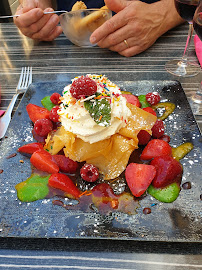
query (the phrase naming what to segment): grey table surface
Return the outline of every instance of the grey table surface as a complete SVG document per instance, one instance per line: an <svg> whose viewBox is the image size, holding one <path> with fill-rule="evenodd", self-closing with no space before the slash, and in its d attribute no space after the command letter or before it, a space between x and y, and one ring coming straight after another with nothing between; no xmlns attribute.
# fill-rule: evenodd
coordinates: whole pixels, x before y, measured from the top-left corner
<svg viewBox="0 0 202 270"><path fill-rule="evenodd" d="M97 47L91 48L80 48L73 45L62 35L52 42L35 42L22 35L13 23L0 23L0 75L1 97L0 109L6 109L14 93L22 67L27 66L33 66L33 82L56 81L64 81L75 76L89 73L106 74L112 81L155 80L179 80L190 102L194 114L200 128L202 129L202 106L192 103L191 96L197 89L202 79L202 73L190 78L175 77L166 72L164 66L167 61L181 56L185 45L188 27L184 24L166 33L148 50L134 57L126 58L108 50ZM202 243L158 242L145 242L110 240L39 239L0 238L0 269L97 269L101 270L114 269L157 269L202 269ZM191 57L196 60L193 43L191 44ZM21 96L16 103L14 113L19 103Z"/></svg>

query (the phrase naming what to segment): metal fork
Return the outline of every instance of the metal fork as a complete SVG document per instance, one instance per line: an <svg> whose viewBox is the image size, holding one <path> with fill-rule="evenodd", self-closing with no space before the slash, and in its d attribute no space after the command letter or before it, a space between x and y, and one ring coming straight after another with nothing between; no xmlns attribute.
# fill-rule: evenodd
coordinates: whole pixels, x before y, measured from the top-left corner
<svg viewBox="0 0 202 270"><path fill-rule="evenodd" d="M11 120L11 114L13 110L14 106L18 96L21 94L25 93L25 92L30 84L32 83L32 67L23 67L21 73L18 84L16 90L16 92L13 97L5 113L0 119L0 139L3 138L6 132L8 127Z"/></svg>

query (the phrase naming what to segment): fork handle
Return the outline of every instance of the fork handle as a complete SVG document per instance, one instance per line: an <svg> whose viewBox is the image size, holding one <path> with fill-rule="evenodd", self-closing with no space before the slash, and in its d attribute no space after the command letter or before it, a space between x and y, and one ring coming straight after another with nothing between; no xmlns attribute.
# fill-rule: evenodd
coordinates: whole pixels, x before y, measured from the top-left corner
<svg viewBox="0 0 202 270"><path fill-rule="evenodd" d="M21 15L19 14L15 14L17 15L12 15L0 16L0 19L4 19L18 17ZM67 13L67 11L63 10L59 11L54 11L48 12L44 12L44 14L53 14L62 13L60 14L64 13Z"/></svg>
<svg viewBox="0 0 202 270"><path fill-rule="evenodd" d="M11 114L17 98L19 94L17 92L13 97L6 111L3 116L2 116L0 120L1 120L0 125L1 125L0 128L0 139L3 138L6 132L8 127L11 120Z"/></svg>
<svg viewBox="0 0 202 270"><path fill-rule="evenodd" d="M9 115L10 118L11 116L11 114L13 110L15 104L18 96L20 94L17 93L15 94L14 94L10 103L8 106L8 107L4 115L5 117L5 115Z"/></svg>

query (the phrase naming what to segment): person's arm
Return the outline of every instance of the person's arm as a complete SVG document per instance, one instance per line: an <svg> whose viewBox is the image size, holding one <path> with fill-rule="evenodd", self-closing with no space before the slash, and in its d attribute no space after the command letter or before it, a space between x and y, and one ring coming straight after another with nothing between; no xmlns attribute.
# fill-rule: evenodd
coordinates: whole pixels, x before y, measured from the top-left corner
<svg viewBox="0 0 202 270"><path fill-rule="evenodd" d="M33 39L39 40L50 41L54 39L63 32L60 26L57 26L59 22L59 17L55 14L44 14L44 11L48 12L49 11L53 11L52 6L53 8L53 2L50 0L19 0L20 4L16 12L16 14L21 16L14 19L15 24L20 30L23 34Z"/></svg>
<svg viewBox="0 0 202 270"><path fill-rule="evenodd" d="M109 49L127 57L135 55L147 49L163 34L167 31L183 22L176 10L173 0L161 0L151 4L147 4L137 0L132 1L122 0L105 0L105 3L109 9L117 13L100 27L94 31L90 38L91 43L97 43L100 47Z"/></svg>

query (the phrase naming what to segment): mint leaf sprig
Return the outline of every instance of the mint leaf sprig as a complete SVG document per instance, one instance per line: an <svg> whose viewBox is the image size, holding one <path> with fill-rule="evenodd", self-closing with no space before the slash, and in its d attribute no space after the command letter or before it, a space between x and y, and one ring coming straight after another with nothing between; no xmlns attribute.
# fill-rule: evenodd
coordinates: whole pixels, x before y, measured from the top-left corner
<svg viewBox="0 0 202 270"><path fill-rule="evenodd" d="M95 95L95 96L93 99L84 101L84 106L85 108L90 114L93 119L98 125L107 127L108 126L110 125L111 121L111 109L110 102L106 97L102 96L102 93L98 93L98 91Z"/></svg>

